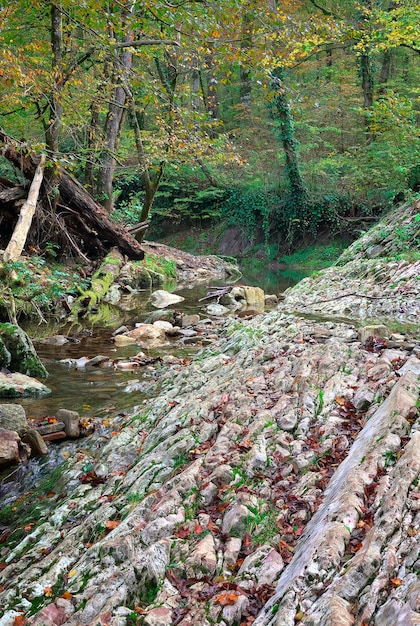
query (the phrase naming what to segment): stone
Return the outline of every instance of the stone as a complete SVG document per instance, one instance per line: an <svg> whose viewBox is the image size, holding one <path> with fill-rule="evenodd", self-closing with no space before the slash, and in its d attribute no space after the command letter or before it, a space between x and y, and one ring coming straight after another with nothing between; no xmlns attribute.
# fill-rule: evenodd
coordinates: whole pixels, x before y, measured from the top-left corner
<svg viewBox="0 0 420 626"><path fill-rule="evenodd" d="M176 304L185 300L185 298L176 294L170 293L164 290L157 290L151 294L150 300L152 305L156 308L160 309L165 308L171 305Z"/></svg>
<svg viewBox="0 0 420 626"><path fill-rule="evenodd" d="M65 432L66 431L57 431L59 432L54 432L47 434L43 435L43 439L46 441L57 441L63 439L65 439L67 436Z"/></svg>
<svg viewBox="0 0 420 626"><path fill-rule="evenodd" d="M86 367L95 367L102 364L110 362L109 361L109 357L108 357L104 355L96 355L96 356L90 359L86 362Z"/></svg>
<svg viewBox="0 0 420 626"><path fill-rule="evenodd" d="M208 315L218 316L222 316L227 314L228 312L229 314L229 309L221 304L211 304L206 307L206 311Z"/></svg>
<svg viewBox="0 0 420 626"><path fill-rule="evenodd" d="M196 326L200 321L200 316L196 314L193 314L189 315L182 315L181 318L181 328L185 328L189 326Z"/></svg>
<svg viewBox="0 0 420 626"><path fill-rule="evenodd" d="M0 404L0 428L15 431L20 435L27 431L29 427L24 408L18 404Z"/></svg>
<svg viewBox="0 0 420 626"><path fill-rule="evenodd" d="M39 381L26 375L17 372L9 374L5 374L4 372L0 372L0 397L7 398L34 397L41 397L50 394L51 390L45 385Z"/></svg>
<svg viewBox="0 0 420 626"><path fill-rule="evenodd" d="M30 455L30 449L28 445L22 442L19 436L16 432L7 430L0 428L0 466L14 464L27 460Z"/></svg>
<svg viewBox="0 0 420 626"><path fill-rule="evenodd" d="M159 607L151 609L144 618L143 622L144 626L172 626L173 622L172 615L173 612L172 609L164 606Z"/></svg>
<svg viewBox="0 0 420 626"><path fill-rule="evenodd" d="M75 609L71 601L64 598L57 598L54 602L49 604L41 610L35 617L31 619L31 624L35 626L58 626L67 624L75 610Z"/></svg>
<svg viewBox="0 0 420 626"><path fill-rule="evenodd" d="M250 510L242 504L235 502L234 504L228 507L224 516L223 521L222 530L223 534L228 534L241 535L245 530L248 520L251 516Z"/></svg>
<svg viewBox="0 0 420 626"><path fill-rule="evenodd" d="M179 335L186 338L196 337L198 335L197 331L196 331L191 328L181 328L178 332Z"/></svg>
<svg viewBox="0 0 420 626"><path fill-rule="evenodd" d="M174 326L168 321L162 320L158 320L153 323L153 326L164 330L165 334L167 334L173 331Z"/></svg>
<svg viewBox="0 0 420 626"><path fill-rule="evenodd" d="M124 265L119 275L119 283L124 287L128 287L133 290L143 290L162 285L164 281L164 276L160 273L145 267L144 263L135 261L136 262L129 262Z"/></svg>
<svg viewBox="0 0 420 626"><path fill-rule="evenodd" d="M7 350L11 354L10 362L8 366L10 370L24 374L33 377L48 378L48 373L38 356L31 340L28 336L19 326L8 323L0 323L0 338Z"/></svg>
<svg viewBox="0 0 420 626"><path fill-rule="evenodd" d="M43 438L39 432L34 429L29 429L22 437L22 442L29 445L31 452L31 456L43 456L48 454L48 448Z"/></svg>
<svg viewBox="0 0 420 626"><path fill-rule="evenodd" d="M216 570L217 560L214 539L212 534L208 534L203 539L198 542L189 558L186 560L186 571L188 576L200 579L210 574L214 574Z"/></svg>
<svg viewBox="0 0 420 626"><path fill-rule="evenodd" d="M165 330L155 324L143 324L130 331L128 334L128 336L134 339L136 344L144 348L155 347L164 343L166 339Z"/></svg>
<svg viewBox="0 0 420 626"><path fill-rule="evenodd" d="M277 304L278 304L279 299L278 299L277 295L273 294L266 294L264 297L264 301L266 306L274 306Z"/></svg>
<svg viewBox="0 0 420 626"><path fill-rule="evenodd" d="M66 435L70 438L76 438L80 437L80 428L79 424L80 420L80 417L78 412L65 409L60 409L56 415L58 421L64 423L64 428Z"/></svg>
<svg viewBox="0 0 420 626"><path fill-rule="evenodd" d="M226 542L224 553L224 566L230 568L234 567L237 561L242 544L242 539L235 537L230 537Z"/></svg>
<svg viewBox="0 0 420 626"><path fill-rule="evenodd" d="M64 431L65 431L65 426L64 422L60 421L57 420L57 421L46 424L42 424L38 426L37 427L38 432L42 435L47 435L53 433Z"/></svg>
<svg viewBox="0 0 420 626"><path fill-rule="evenodd" d="M118 347L123 347L129 345L134 345L136 342L135 338L125 334L123 334L115 336L114 341L114 345Z"/></svg>
<svg viewBox="0 0 420 626"><path fill-rule="evenodd" d="M363 411L367 410L374 400L375 396L374 390L366 386L363 386L358 389L353 398L352 401L353 406L358 410Z"/></svg>
<svg viewBox="0 0 420 626"><path fill-rule="evenodd" d="M365 343L370 337L376 337L387 338L389 333L387 327L379 324L380 325L372 325L360 327L358 330L358 339L361 343Z"/></svg>
<svg viewBox="0 0 420 626"><path fill-rule="evenodd" d="M231 626L234 624L239 624L242 616L249 604L249 599L244 595L239 595L238 599L234 604L230 605L224 607L222 613L224 621L227 626Z"/></svg>
<svg viewBox="0 0 420 626"><path fill-rule="evenodd" d="M282 557L275 549L268 545L264 545L252 554L246 557L238 572L238 576L249 581L252 587L255 583L259 587L266 584L270 585L275 581L284 567L284 563Z"/></svg>
<svg viewBox="0 0 420 626"><path fill-rule="evenodd" d="M38 343L50 345L64 345L69 342L69 340L66 336L62 335L52 335L54 336L46 337L42 338L38 340Z"/></svg>
<svg viewBox="0 0 420 626"><path fill-rule="evenodd" d="M236 302L237 308L246 309L251 309L259 312L263 312L265 307L264 292L261 288L248 286L236 286L231 289L230 295L234 302Z"/></svg>
<svg viewBox="0 0 420 626"><path fill-rule="evenodd" d="M162 320L175 324L174 311L172 310L159 309L151 312L144 321L144 323L152 324L156 321Z"/></svg>

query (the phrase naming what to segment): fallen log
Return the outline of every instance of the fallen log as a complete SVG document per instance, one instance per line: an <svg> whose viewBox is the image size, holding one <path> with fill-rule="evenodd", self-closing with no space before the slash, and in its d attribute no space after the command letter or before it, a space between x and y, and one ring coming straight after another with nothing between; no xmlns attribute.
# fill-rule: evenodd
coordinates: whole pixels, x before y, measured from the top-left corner
<svg viewBox="0 0 420 626"><path fill-rule="evenodd" d="M117 279L124 263L124 259L118 249L114 248L109 253L103 261L97 271L93 274L90 287L85 291L81 295L76 302L72 310L72 317L74 318L83 310L89 313L97 308L99 304L108 292L110 287Z"/></svg>
<svg viewBox="0 0 420 626"><path fill-rule="evenodd" d="M120 226L112 221L104 209L92 197L77 180L72 177L63 169L59 167L58 178L58 184L60 196L63 204L74 212L78 214L79 219L83 221L93 234L90 240L85 243L93 253L103 252L104 247L108 249L115 246L130 259L137 260L144 258L144 252L138 242ZM16 141L0 129L0 142L4 143L3 155L21 171L26 178L32 181L39 161L37 156L29 150L26 144ZM67 218L63 212L65 222Z"/></svg>
<svg viewBox="0 0 420 626"><path fill-rule="evenodd" d="M28 232L30 228L35 211L43 178L43 173L45 162L45 158L43 155L37 167L30 187L27 199L24 203L21 208L19 217L12 236L6 249L3 256L5 262L17 259L21 254L26 242Z"/></svg>

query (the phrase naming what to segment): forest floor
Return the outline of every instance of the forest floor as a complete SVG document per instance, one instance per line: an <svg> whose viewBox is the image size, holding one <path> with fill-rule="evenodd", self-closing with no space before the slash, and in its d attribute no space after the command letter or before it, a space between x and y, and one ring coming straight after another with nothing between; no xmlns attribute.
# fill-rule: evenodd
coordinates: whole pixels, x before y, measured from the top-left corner
<svg viewBox="0 0 420 626"><path fill-rule="evenodd" d="M2 515L0 626L66 624L70 626L106 625L185 626L268 626L338 626L390 626L420 623L420 511L420 428L419 405L420 377L420 261L418 257L418 218L420 207L418 203L397 212L355 244L336 266L305 280L285 293L285 298L274 311L245 320L227 320L220 339L187 364L175 364L162 370L154 389L154 396L128 419L119 418L114 431L97 442L94 452L80 448L63 466L41 500L32 494L11 505ZM404 246L410 238L410 250L400 250L398 237L386 242L396 225L405 227Z"/></svg>

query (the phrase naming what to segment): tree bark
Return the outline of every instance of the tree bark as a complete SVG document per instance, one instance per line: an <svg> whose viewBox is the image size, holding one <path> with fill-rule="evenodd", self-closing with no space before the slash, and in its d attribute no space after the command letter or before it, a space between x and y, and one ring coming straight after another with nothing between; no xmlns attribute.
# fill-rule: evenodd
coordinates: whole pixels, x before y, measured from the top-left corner
<svg viewBox="0 0 420 626"><path fill-rule="evenodd" d="M36 208L43 177L45 158L43 155L39 164L36 169L29 191L27 199L21 208L20 215L12 236L6 249L3 256L4 261L9 261L17 259L21 254L24 247Z"/></svg>
<svg viewBox="0 0 420 626"><path fill-rule="evenodd" d="M117 147L117 143L124 116L126 101L126 93L124 86L128 79L132 64L133 56L130 47L124 47L118 59L114 62L113 73L113 80L115 84L113 91L105 124L104 134L105 136L105 145L99 163L99 173L97 183L97 195L100 201L109 214L114 207L113 190L113 180L115 172L115 154ZM134 3L130 0L129 4L124 6L125 20L134 11ZM134 40L133 34L129 30L126 34L123 40L123 44L127 45Z"/></svg>
<svg viewBox="0 0 420 626"><path fill-rule="evenodd" d="M61 129L63 110L62 102L63 88L62 63L62 15L60 7L54 1L51 6L51 39L52 61L52 70L54 74L54 86L49 98L49 119L47 123L44 122L45 132L45 139L48 155L53 164L45 169L45 186L46 194L54 211L58 200L57 179L57 170L59 146L59 137Z"/></svg>
<svg viewBox="0 0 420 626"><path fill-rule="evenodd" d="M273 105L275 112L275 118L280 121L281 136L286 162L286 170L292 194L298 205L303 204L307 196L307 190L300 170L300 166L295 136L294 125L292 115L285 91L284 82L284 70L281 68L276 68L273 72L271 82L272 86L276 93Z"/></svg>

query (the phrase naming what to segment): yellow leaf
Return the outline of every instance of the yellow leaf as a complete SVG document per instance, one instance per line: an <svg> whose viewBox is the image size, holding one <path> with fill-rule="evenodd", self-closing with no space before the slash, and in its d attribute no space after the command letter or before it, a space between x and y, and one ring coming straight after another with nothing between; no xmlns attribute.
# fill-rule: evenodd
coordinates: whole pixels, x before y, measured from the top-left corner
<svg viewBox="0 0 420 626"><path fill-rule="evenodd" d="M77 569L74 569L72 570L68 573L67 578L71 578L75 576L77 573Z"/></svg>

